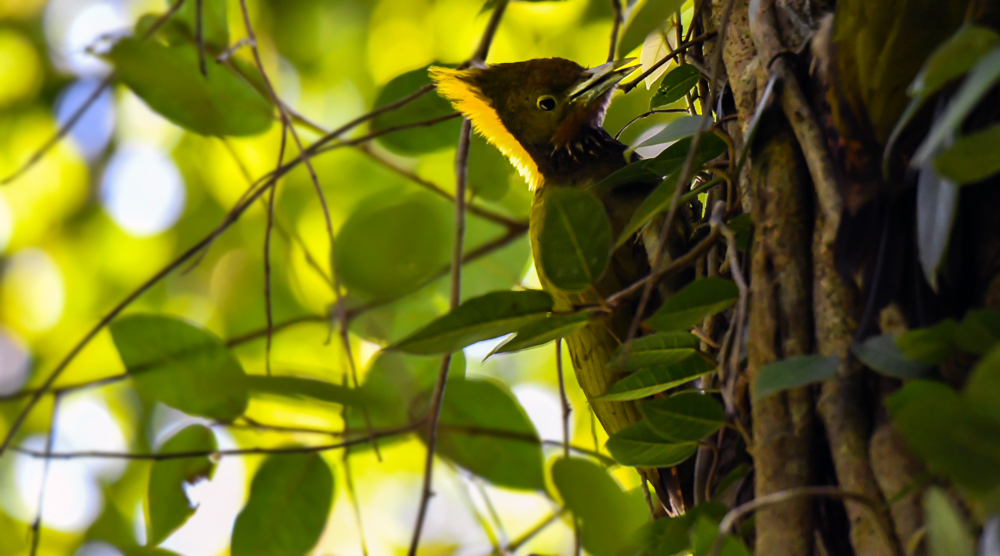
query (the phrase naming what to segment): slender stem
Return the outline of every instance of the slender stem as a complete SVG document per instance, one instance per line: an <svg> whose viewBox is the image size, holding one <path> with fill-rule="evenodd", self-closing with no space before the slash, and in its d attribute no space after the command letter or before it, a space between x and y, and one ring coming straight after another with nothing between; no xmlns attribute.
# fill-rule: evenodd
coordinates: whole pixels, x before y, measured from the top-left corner
<svg viewBox="0 0 1000 556"><path fill-rule="evenodd" d="M716 33L707 33L688 41L680 44L669 54L655 63L633 80L621 87L623 94L627 94L648 77L665 64L671 61L680 55L687 48L695 44L711 39Z"/></svg>
<svg viewBox="0 0 1000 556"><path fill-rule="evenodd" d="M195 0L196 7L195 22L195 35L199 58L199 69L202 75L207 78L207 71L205 51L204 28L203 0Z"/></svg>
<svg viewBox="0 0 1000 556"><path fill-rule="evenodd" d="M563 429L564 447L564 457L569 458L570 446L569 423L571 411L571 406L568 400L565 385L563 368L562 349L562 338L556 340L555 344L556 354L556 363L561 402L562 404Z"/></svg>
<svg viewBox="0 0 1000 556"><path fill-rule="evenodd" d="M620 29L623 19L621 0L611 0L612 7L614 11L614 20L612 28L609 51L607 61L610 62L615 59Z"/></svg>
<svg viewBox="0 0 1000 556"><path fill-rule="evenodd" d="M46 441L45 452L46 457L43 463L42 475L39 489L38 504L36 516L31 526L31 537L30 556L36 556L40 541L44 502L47 480L50 468L52 450L55 439L58 415L58 410L61 399L61 396L56 395L53 401L53 405L50 426Z"/></svg>

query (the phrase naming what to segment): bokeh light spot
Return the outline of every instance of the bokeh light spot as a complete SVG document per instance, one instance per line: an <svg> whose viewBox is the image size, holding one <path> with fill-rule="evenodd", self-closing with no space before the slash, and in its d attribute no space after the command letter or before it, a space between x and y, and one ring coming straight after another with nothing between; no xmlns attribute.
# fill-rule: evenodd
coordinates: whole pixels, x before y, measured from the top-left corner
<svg viewBox="0 0 1000 556"><path fill-rule="evenodd" d="M102 180L101 197L104 207L113 220L124 230L133 236L142 237L157 234L171 227L181 215L184 206L185 194L183 179L175 164L167 155L151 147L135 145L122 148L115 153L109 163Z"/></svg>
<svg viewBox="0 0 1000 556"><path fill-rule="evenodd" d="M38 249L27 249L17 253L9 260L0 277L0 305L6 322L18 325L23 329L32 332L46 331L58 322L63 312L65 292L62 274L58 266L48 254Z"/></svg>
<svg viewBox="0 0 1000 556"><path fill-rule="evenodd" d="M41 71L39 57L33 45L22 35L12 30L0 30L0 83L4 83L0 90L0 106L8 106L16 102L32 98L37 91L41 81Z"/></svg>
<svg viewBox="0 0 1000 556"><path fill-rule="evenodd" d="M25 344L11 331L0 326L0 395L12 393L21 387L27 378L30 359Z"/></svg>
<svg viewBox="0 0 1000 556"><path fill-rule="evenodd" d="M4 252L8 244L13 233L13 225L14 227L13 217L2 192L0 192L0 253Z"/></svg>
<svg viewBox="0 0 1000 556"><path fill-rule="evenodd" d="M115 120L114 113L114 99L110 89L105 89L83 114L70 131L70 136L83 156L89 160L94 160L102 153L110 140L114 131ZM96 79L83 79L67 87L58 98L55 111L59 127L65 126L70 118L79 110L100 85L100 81Z"/></svg>

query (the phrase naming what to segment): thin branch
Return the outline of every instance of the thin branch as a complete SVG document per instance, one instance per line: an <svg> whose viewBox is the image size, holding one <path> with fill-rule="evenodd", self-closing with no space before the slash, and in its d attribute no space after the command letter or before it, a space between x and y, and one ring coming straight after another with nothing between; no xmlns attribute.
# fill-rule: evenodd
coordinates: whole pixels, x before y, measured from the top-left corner
<svg viewBox="0 0 1000 556"><path fill-rule="evenodd" d="M685 49L693 45L710 39L714 37L716 33L706 33L689 41L680 44L669 54L655 63L633 80L621 87L623 94L627 94L666 63L668 63L682 54Z"/></svg>
<svg viewBox="0 0 1000 556"><path fill-rule="evenodd" d="M58 415L58 410L62 396L54 396L49 432L46 439L45 452L46 457L44 461L41 480L39 489L38 504L36 516L31 525L31 537L30 556L36 556L40 541L44 502L47 480L50 468L52 450L55 439Z"/></svg>
<svg viewBox="0 0 1000 556"><path fill-rule="evenodd" d="M202 75L207 78L208 76L207 71L205 51L204 30L204 25L203 0L195 0L196 5L195 24L195 35L199 59L199 68Z"/></svg>
<svg viewBox="0 0 1000 556"><path fill-rule="evenodd" d="M551 514L542 520L537 524L526 531L520 536L507 545L504 550L503 554L514 554L525 544L531 540L549 526L557 521L560 516L568 510L562 509Z"/></svg>
<svg viewBox="0 0 1000 556"><path fill-rule="evenodd" d="M271 240L274 221L274 209L277 187L277 183L270 190L267 202L266 223L263 258L264 270L264 287L266 322L265 365L266 375L271 376L271 358L273 327L272 287L271 248ZM288 126L283 126L278 158L277 167L282 165L287 144Z"/></svg>
<svg viewBox="0 0 1000 556"><path fill-rule="evenodd" d="M614 11L614 20L612 28L609 51L607 62L615 61L620 29L623 19L621 0L610 0Z"/></svg>
<svg viewBox="0 0 1000 556"><path fill-rule="evenodd" d="M562 338L556 340L555 344L556 354L556 363L559 389L562 407L563 432L564 444L564 457L569 458L570 446L569 423L571 410L566 391L564 378L562 354Z"/></svg>
<svg viewBox="0 0 1000 556"><path fill-rule="evenodd" d="M897 544L891 541L891 537L879 518L879 505L867 497L856 493L844 491L836 487L824 486L811 486L785 490L765 495L730 510L719 524L719 532L709 552L709 556L716 556L720 554L725 541L736 522L742 517L766 506L782 503L793 499L805 497L826 497L861 503L866 508L874 514L876 522L880 524L880 531L889 546L893 547L894 556L902 556Z"/></svg>

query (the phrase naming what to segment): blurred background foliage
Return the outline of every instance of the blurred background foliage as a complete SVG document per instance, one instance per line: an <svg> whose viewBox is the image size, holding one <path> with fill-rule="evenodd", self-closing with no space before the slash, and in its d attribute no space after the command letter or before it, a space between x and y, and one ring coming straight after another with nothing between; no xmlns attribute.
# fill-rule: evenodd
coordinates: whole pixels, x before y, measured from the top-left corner
<svg viewBox="0 0 1000 556"><path fill-rule="evenodd" d="M218 225L255 180L275 168L282 126L227 139L190 133L158 114L118 81L99 96L65 140L15 181L0 188L0 395L36 386L91 326L116 303ZM363 148L340 148L313 159L337 238L336 264L351 308L379 305L352 321L350 340L362 381L372 374L402 392L405 376L434 377L439 359L399 355L373 360L378 348L399 339L447 309L448 285L442 273L450 258L454 219L451 202L414 182L413 176L453 193L458 119L389 135ZM248 0L264 64L283 102L316 125L298 127L305 141L426 84L428 64L461 64L474 50L489 17L482 0ZM130 74L121 56L99 57L146 15L164 13L166 0L0 0L0 176L12 175L72 116L118 63L125 80ZM334 298L323 212L306 169L300 166L278 182L271 261L274 321L301 321L274 336L271 358L274 373L340 383L348 365L340 343L330 340L327 316ZM265 328L263 249L267 207L260 201L213 242L202 258L157 283L126 311L178 316L229 340ZM40 554L116 555L115 543L141 542L148 534L144 504L151 464L110 459L52 461L46 484ZM16 443L42 450L50 425L57 429L54 450L150 451L191 422L209 424L142 397L128 381L61 395L57 423L51 423L53 397L46 397L29 416ZM497 488L453 467L440 465L425 540L428 554L486 554L494 542L516 536L554 512L553 502L542 493ZM488 63L559 55L593 67L606 60L614 10L609 0L511 3L493 44ZM353 483L370 554L398 554L408 543L417 505L424 447L409 436L406 441L352 452ZM212 479L187 489L199 509L161 546L189 556L223 554L262 457L222 458ZM561 440L561 413L552 346L482 360L494 344L473 346L455 364L467 374L496 378L512 389L542 439ZM0 460L0 554L28 553L28 525L37 515L43 462L8 451ZM525 220L531 196L523 181L496 151L477 137L472 144L469 181L475 205L513 221ZM526 235L513 233L505 245L465 267L462 298L519 285L536 286ZM245 415L260 422L335 430L343 428L340 404L254 394ZM316 554L359 554L362 534L346 493L341 450L323 454L335 474L336 496ZM102 331L60 376L57 388L121 374L125 369L108 331ZM318 437L214 427L219 448L315 443ZM451 112L434 94L351 132L355 135ZM206 49L216 55L245 37L238 0L228 0L228 20L206 27ZM571 377L572 442L585 447L603 446L580 391ZM652 92L642 87L612 104L605 126L613 133L648 107ZM565 553L573 546L572 527L560 521L524 546L526 552ZM472 214L468 225L467 252L504 236L505 226ZM248 374L264 374L264 343L260 336L231 350ZM672 116L656 114L627 129L622 140L631 144ZM0 430L8 430L24 402L20 397L0 402ZM191 0L164 36L182 35L195 3ZM231 63L253 74L249 48L234 52ZM634 470L619 468L615 475L627 489L638 485ZM132 78L156 80L155 68L139 67ZM548 458L561 448L544 447Z"/></svg>

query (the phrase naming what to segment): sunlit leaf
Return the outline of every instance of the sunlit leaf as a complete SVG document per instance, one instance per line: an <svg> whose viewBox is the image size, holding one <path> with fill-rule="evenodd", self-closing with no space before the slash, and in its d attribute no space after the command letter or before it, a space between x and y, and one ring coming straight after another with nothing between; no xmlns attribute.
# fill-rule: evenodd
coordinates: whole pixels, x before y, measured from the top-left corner
<svg viewBox="0 0 1000 556"><path fill-rule="evenodd" d="M680 464L694 454L698 446L697 442L670 442L655 432L644 419L611 435L606 444L607 449L618 463L624 465L642 467L670 467Z"/></svg>
<svg viewBox="0 0 1000 556"><path fill-rule="evenodd" d="M174 123L202 135L237 136L260 134L271 126L273 118L271 109L264 97L227 67L213 62L207 64L207 77L200 74L197 49L189 44L166 46L156 42L126 38L119 41L107 55L107 59L114 65L120 80L124 83L155 111Z"/></svg>
<svg viewBox="0 0 1000 556"><path fill-rule="evenodd" d="M148 542L153 545L158 545L183 524L194 514L197 506L189 500L185 491L185 485L193 485L204 480L210 480L217 466L208 455L194 458L170 459L155 461L150 469L148 493ZM191 425L176 433L160 448L159 453L181 453L188 452L215 451L217 447L214 435L208 428L198 425Z"/></svg>
<svg viewBox="0 0 1000 556"><path fill-rule="evenodd" d="M91 523L84 536L85 541L101 541L120 548L130 547L138 545L135 533L135 524L122 513L117 506L115 497L106 488L105 495L106 501L100 515ZM20 540L20 536L6 534L7 530L4 516L0 515L0 553L7 554L18 554L18 551L5 542Z"/></svg>
<svg viewBox="0 0 1000 556"><path fill-rule="evenodd" d="M232 556L294 556L308 554L317 542L324 528L331 508L334 491L334 479L330 468L321 456L315 453L281 454L269 456L257 471L250 488L249 499L237 518L232 533L231 550Z"/></svg>
<svg viewBox="0 0 1000 556"><path fill-rule="evenodd" d="M337 234L336 267L341 279L348 290L364 299L392 299L419 289L440 272L450 260L451 244L453 240L452 209L448 202L425 193L404 195L379 195L363 204L350 215Z"/></svg>
<svg viewBox="0 0 1000 556"><path fill-rule="evenodd" d="M505 340L491 351L488 356L499 353L510 353L542 345L557 339L563 338L582 328L595 317L590 311L583 311L568 315L552 315L542 320L530 323Z"/></svg>
<svg viewBox="0 0 1000 556"><path fill-rule="evenodd" d="M686 330L701 323L704 318L721 312L734 304L739 295L739 290L732 281L714 277L710 277L697 280L686 286L668 299L657 312L646 320L646 324L660 331Z"/></svg>
<svg viewBox="0 0 1000 556"><path fill-rule="evenodd" d="M441 412L438 436L437 453L496 485L515 489L544 490L543 456L538 434L527 414L506 386L489 379L452 380L447 387Z"/></svg>
<svg viewBox="0 0 1000 556"><path fill-rule="evenodd" d="M202 0L201 4L202 32L203 40L206 46L213 47L213 51L221 51L229 46L229 36L227 6L226 0ZM193 1L185 1L170 20L183 26L192 40L196 37L197 9L199 2ZM177 2L169 1L171 5ZM214 63L209 59L207 63Z"/></svg>
<svg viewBox="0 0 1000 556"><path fill-rule="evenodd" d="M835 375L841 364L840 358L834 355L828 356L815 354L811 355L799 355L766 364L760 371L753 389L754 400L760 400L766 397L786 390L798 388L828 379Z"/></svg>
<svg viewBox="0 0 1000 556"><path fill-rule="evenodd" d="M111 334L123 362L136 387L143 395L189 414L224 421L230 421L241 415L247 407L248 395L245 375L241 365L215 335L176 318L159 315L139 315L126 316L113 322L110 327Z"/></svg>
<svg viewBox="0 0 1000 556"><path fill-rule="evenodd" d="M861 362L873 370L883 375L895 378L904 379L918 378L927 374L933 367L923 362L907 359L896 345L896 338L890 335L881 335L869 338L863 343L853 345L851 349Z"/></svg>
<svg viewBox="0 0 1000 556"><path fill-rule="evenodd" d="M542 319L552 310L553 300L549 294L538 290L523 290L490 293L467 301L449 313L437 319L409 337L385 349L425 355L444 354L459 350L471 344L513 332L526 325Z"/></svg>
<svg viewBox="0 0 1000 556"><path fill-rule="evenodd" d="M976 556L976 542L964 520L961 511L953 505L945 491L938 487L929 487L924 496L924 507L927 541L927 550L928 556Z"/></svg>
<svg viewBox="0 0 1000 556"><path fill-rule="evenodd" d="M664 398L644 400L639 407L650 428L661 437L674 442L696 442L715 432L725 424L725 410L713 396L694 391L683 391Z"/></svg>
<svg viewBox="0 0 1000 556"><path fill-rule="evenodd" d="M702 124L705 120L703 116L682 116L669 122L663 129L633 147L636 148L660 144L669 143L693 136L697 133L700 126L705 132L709 129L713 122L710 117L706 123Z"/></svg>
<svg viewBox="0 0 1000 556"><path fill-rule="evenodd" d="M595 556L614 556L626 545L628 537L648 519L648 512L642 499L642 495L635 491L626 493L604 468L592 461L580 458L558 458L551 467L552 481L565 505L580 523L582 547Z"/></svg>
<svg viewBox="0 0 1000 556"><path fill-rule="evenodd" d="M504 197L509 189L514 168L498 149L487 143L486 139L476 132L471 137L468 157L467 180L467 188L476 196L488 200L496 201Z"/></svg>
<svg viewBox="0 0 1000 556"><path fill-rule="evenodd" d="M959 185L977 182L1000 172L1000 125L994 125L983 130L957 138L955 142L934 159L933 167L941 176Z"/></svg>
<svg viewBox="0 0 1000 556"><path fill-rule="evenodd" d="M379 143L392 151L400 154L413 156L436 151L457 144L461 122L460 117L428 127L423 126L390 133L379 138ZM371 127L374 132L397 126L440 117L454 112L451 103L432 91L398 109L381 114L373 119ZM374 107L378 108L402 99L432 83L426 66L397 76L382 87L377 96Z"/></svg>
<svg viewBox="0 0 1000 556"><path fill-rule="evenodd" d="M634 339L626 353L624 346L619 346L609 364L611 368L626 370L634 370L646 367L672 365L694 354L700 342L697 337L687 332L678 331L651 334Z"/></svg>
<svg viewBox="0 0 1000 556"><path fill-rule="evenodd" d="M663 79L658 89L651 99L649 106L651 110L671 104L683 98L698 82L701 76L701 71L689 64L684 64L670 71Z"/></svg>
<svg viewBox="0 0 1000 556"><path fill-rule="evenodd" d="M622 32L618 48L619 54L626 54L642 44L646 37L652 32L666 25L668 20L683 4L685 0L647 0L644 4L633 10Z"/></svg>
<svg viewBox="0 0 1000 556"><path fill-rule="evenodd" d="M583 190L565 187L542 189L540 202L541 226L537 233L540 265L545 278L557 288L566 291L582 291L598 281L607 269L610 259L612 240L612 231L605 208L595 196Z"/></svg>
<svg viewBox="0 0 1000 556"><path fill-rule="evenodd" d="M319 380L313 379L289 376L275 376L251 375L246 377L247 387L251 393L259 393L300 399L305 398L343 405L360 406L365 406L369 402L364 393L348 387Z"/></svg>
<svg viewBox="0 0 1000 556"><path fill-rule="evenodd" d="M683 359L676 363L640 369L623 379L613 384L607 392L595 399L603 401L617 401L641 399L646 397L686 383L698 377L714 371L716 367L713 363L706 360L702 355L696 353Z"/></svg>

